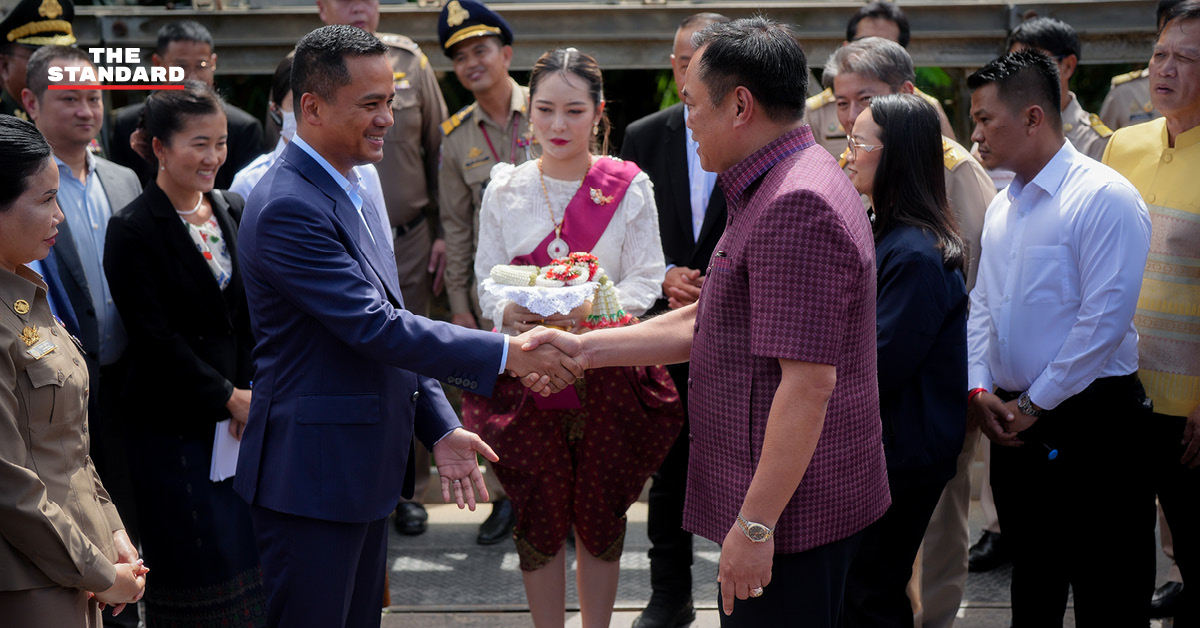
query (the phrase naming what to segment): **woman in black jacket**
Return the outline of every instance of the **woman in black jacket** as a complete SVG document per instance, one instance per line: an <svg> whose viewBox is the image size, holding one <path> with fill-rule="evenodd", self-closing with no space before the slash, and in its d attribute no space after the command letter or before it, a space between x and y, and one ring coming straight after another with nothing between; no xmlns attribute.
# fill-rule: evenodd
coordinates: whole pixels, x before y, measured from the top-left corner
<svg viewBox="0 0 1200 628"><path fill-rule="evenodd" d="M913 613L906 589L923 535L946 483L954 476L966 429L966 328L968 300L962 273L965 249L947 204L939 118L935 109L918 96L899 94L875 97L854 123L847 169L857 190L869 197L874 210L877 274L877 335L880 406L892 504L886 515L866 529L863 543L851 567L846 588L846 626L913 626Z"/></svg>
<svg viewBox="0 0 1200 628"><path fill-rule="evenodd" d="M249 411L253 343L237 255L237 228L244 202L238 195L213 189L213 180L226 155L226 119L220 98L204 84L189 83L183 91L159 91L147 99L140 128L157 167L157 176L137 199L111 217L106 238L104 265L112 294L129 337L129 373L121 393L121 409L128 421L129 451L139 468L134 480L145 559L155 569L146 600L147 626L166 625L259 626L265 622L265 598L247 505L232 490L232 479L216 482L209 480L215 434L239 438Z"/></svg>

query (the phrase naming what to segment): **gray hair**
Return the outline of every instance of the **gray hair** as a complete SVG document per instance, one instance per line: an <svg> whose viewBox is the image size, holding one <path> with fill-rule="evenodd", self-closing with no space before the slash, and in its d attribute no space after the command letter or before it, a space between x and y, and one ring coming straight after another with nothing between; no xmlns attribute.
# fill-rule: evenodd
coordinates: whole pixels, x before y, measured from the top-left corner
<svg viewBox="0 0 1200 628"><path fill-rule="evenodd" d="M842 73L856 74L865 78L883 82L893 88L897 88L907 81L915 83L915 72L912 60L907 51L897 43L878 37L868 37L850 43L837 49L829 58L824 68L823 83L830 87L835 76Z"/></svg>

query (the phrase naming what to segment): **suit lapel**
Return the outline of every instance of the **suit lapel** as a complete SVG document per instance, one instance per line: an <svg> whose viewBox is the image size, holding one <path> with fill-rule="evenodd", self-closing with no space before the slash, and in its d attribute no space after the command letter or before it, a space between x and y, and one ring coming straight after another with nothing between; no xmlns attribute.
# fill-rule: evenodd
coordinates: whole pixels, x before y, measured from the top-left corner
<svg viewBox="0 0 1200 628"><path fill-rule="evenodd" d="M685 125L683 105L679 105L677 110L672 113L667 124L667 165L672 203L679 233L689 252L689 257L696 241L691 224L690 187L686 135L687 130Z"/></svg>
<svg viewBox="0 0 1200 628"><path fill-rule="evenodd" d="M54 248L59 267L66 269L72 279L81 289L81 293L88 294L89 287L83 267L76 247L73 241L73 235L71 230L70 221L63 221L58 227L59 232L56 244Z"/></svg>
<svg viewBox="0 0 1200 628"><path fill-rule="evenodd" d="M366 262L365 274L370 270L378 279L385 293L391 297L395 305L403 308L403 301L399 287L398 272L393 258L386 256L381 247L373 241L362 218L344 190L340 189L327 171L302 149L290 143L281 158L295 166L300 174L334 202L334 217L340 222L347 233L351 235L352 242L347 243L348 248L359 251L358 257ZM384 233L376 237L384 237Z"/></svg>
<svg viewBox="0 0 1200 628"><path fill-rule="evenodd" d="M144 198L157 225L159 233L163 234L168 255L176 254L186 271L205 294L196 301L208 303L225 303L220 287L207 264L198 250L188 231L188 226L181 220L167 196L152 180L146 187ZM217 194L209 193L207 196L214 207L215 216L217 202L212 200ZM231 238L223 231L223 236L227 241ZM227 311L222 313L227 321L228 317Z"/></svg>

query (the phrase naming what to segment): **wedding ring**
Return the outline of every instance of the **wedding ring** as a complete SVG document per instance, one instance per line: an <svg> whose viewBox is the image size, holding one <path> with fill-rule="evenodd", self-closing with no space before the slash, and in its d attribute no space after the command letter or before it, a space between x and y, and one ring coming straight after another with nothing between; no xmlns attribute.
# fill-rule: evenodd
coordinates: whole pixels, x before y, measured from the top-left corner
<svg viewBox="0 0 1200 628"><path fill-rule="evenodd" d="M750 590L750 597L755 598L760 597L764 591L762 587L758 587Z"/></svg>

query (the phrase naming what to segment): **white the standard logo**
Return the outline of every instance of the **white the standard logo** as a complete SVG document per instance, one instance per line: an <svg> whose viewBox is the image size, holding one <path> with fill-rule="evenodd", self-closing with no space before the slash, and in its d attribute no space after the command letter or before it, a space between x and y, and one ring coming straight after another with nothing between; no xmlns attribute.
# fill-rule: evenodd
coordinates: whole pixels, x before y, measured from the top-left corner
<svg viewBox="0 0 1200 628"><path fill-rule="evenodd" d="M140 50L136 48L89 48L88 51L96 65L95 69L89 66L75 67L63 67L53 66L48 69L48 79L53 83L65 82L72 83L152 83L181 82L184 78L184 69L176 66L166 67L157 66L148 68L140 66L132 67L125 65L100 65L103 64L140 64Z"/></svg>

